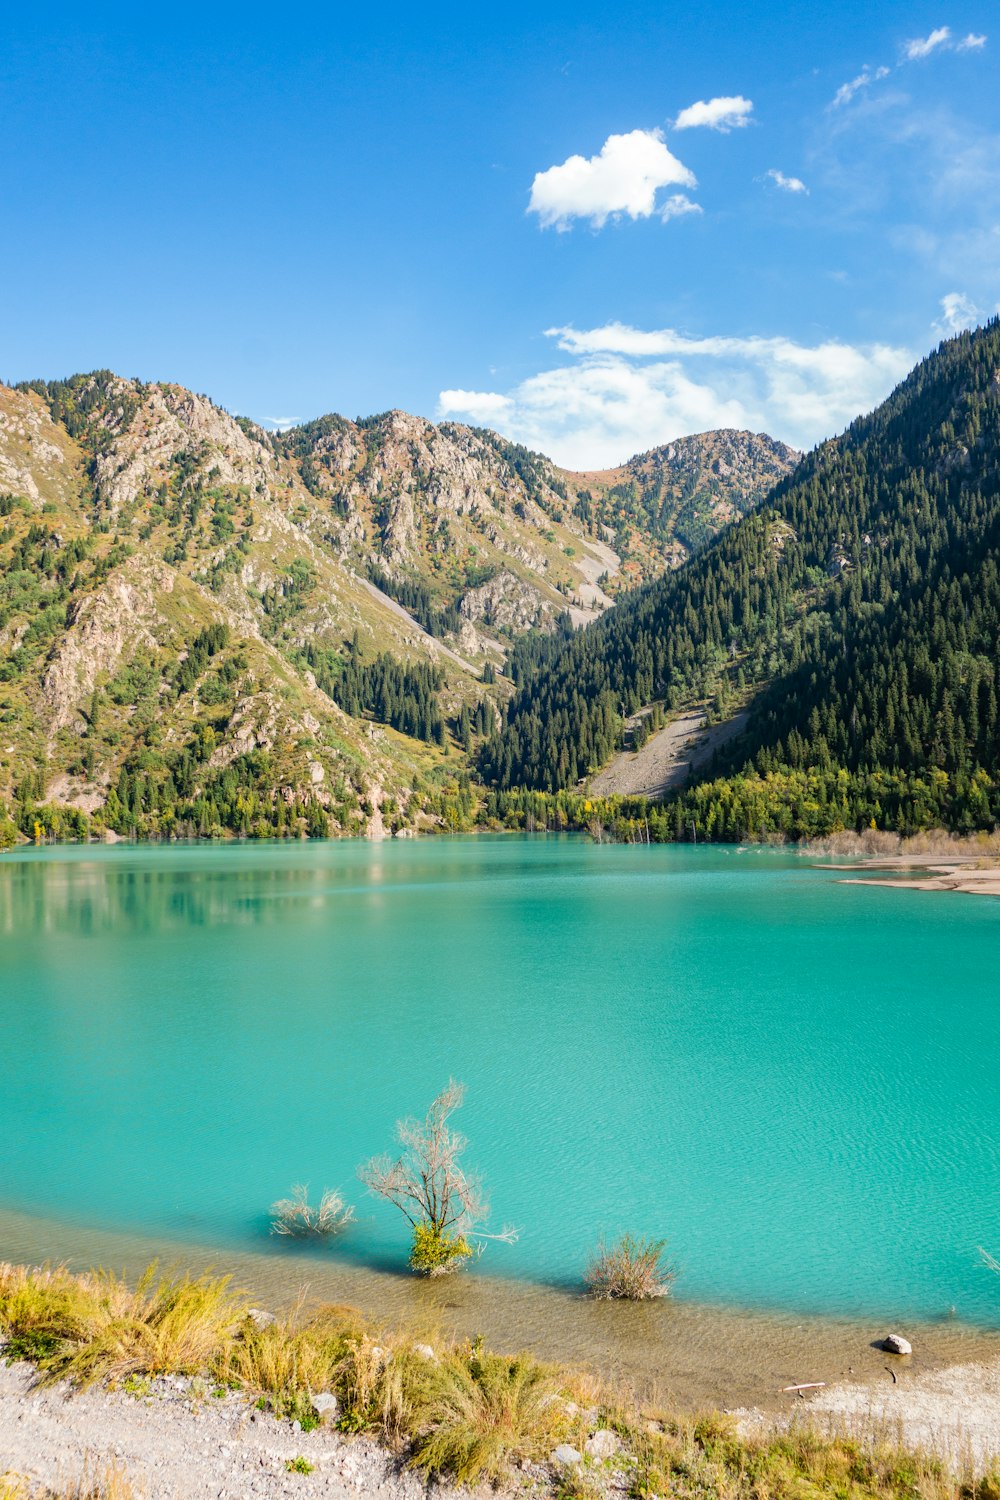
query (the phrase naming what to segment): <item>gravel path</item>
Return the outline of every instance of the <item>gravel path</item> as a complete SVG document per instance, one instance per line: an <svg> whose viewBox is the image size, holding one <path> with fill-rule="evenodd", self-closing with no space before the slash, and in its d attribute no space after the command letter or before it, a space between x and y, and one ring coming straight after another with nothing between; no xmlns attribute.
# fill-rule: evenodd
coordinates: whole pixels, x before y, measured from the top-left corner
<svg viewBox="0 0 1000 1500"><path fill-rule="evenodd" d="M239 1500L249 1496L339 1500L378 1495L385 1500L421 1500L425 1490L413 1472L398 1469L385 1452L364 1437L345 1438L325 1427L306 1434L258 1410L245 1396L232 1393L217 1399L207 1383L169 1376L149 1383L150 1394L136 1396L97 1388L72 1393L66 1385L37 1388L34 1369L26 1364L0 1364L0 1476L8 1471L56 1488L115 1463L147 1500ZM287 1465L301 1456L314 1466L312 1474L289 1472Z"/></svg>

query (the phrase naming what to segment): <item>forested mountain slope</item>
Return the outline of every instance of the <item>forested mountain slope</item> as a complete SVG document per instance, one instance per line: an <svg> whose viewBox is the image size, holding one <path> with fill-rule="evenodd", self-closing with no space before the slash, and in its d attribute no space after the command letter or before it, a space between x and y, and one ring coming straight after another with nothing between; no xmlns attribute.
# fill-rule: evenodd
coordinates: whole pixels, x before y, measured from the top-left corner
<svg viewBox="0 0 1000 1500"><path fill-rule="evenodd" d="M889 771L958 789L965 819L988 825L997 815L994 779L1000 771L1000 571L1000 324L949 340L914 370L882 407L809 455L791 477L781 482L764 507L734 526L681 570L635 592L589 629L564 643L526 680L509 706L507 725L483 748L482 770L498 787L568 788L608 758L618 741L622 715L659 698L669 707L715 694L718 708L753 693L749 724L705 777L736 773L765 775L813 768L827 775Z"/></svg>
<svg viewBox="0 0 1000 1500"><path fill-rule="evenodd" d="M609 602L597 581L618 569L607 526L576 513L577 493L548 461L491 433L390 412L357 423L331 416L281 434L269 433L177 385L137 382L100 372L63 381L0 388L0 802L12 807L22 831L109 828L121 833L359 831L460 823L472 809L469 752L494 727L512 684L503 673L512 651L599 615ZM732 505L747 504L742 471L724 477ZM650 538L649 574L669 565L666 550Z"/></svg>

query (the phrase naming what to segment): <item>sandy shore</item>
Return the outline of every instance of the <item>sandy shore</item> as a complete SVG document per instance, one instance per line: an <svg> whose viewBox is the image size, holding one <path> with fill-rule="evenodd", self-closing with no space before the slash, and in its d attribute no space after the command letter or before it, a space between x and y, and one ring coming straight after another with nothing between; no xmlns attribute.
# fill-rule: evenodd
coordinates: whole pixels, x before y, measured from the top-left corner
<svg viewBox="0 0 1000 1500"><path fill-rule="evenodd" d="M304 1292L307 1305L345 1304L418 1340L455 1342L482 1333L490 1349L522 1351L615 1381L624 1379L648 1404L678 1411L746 1407L780 1414L789 1408L782 1387L806 1381L882 1380L885 1357L874 1344L896 1320L917 1349L912 1363L921 1374L957 1365L1000 1362L1000 1331L981 1329L945 1315L925 1321L903 1315L903 1308L884 1308L879 1318L819 1315L707 1305L679 1297L639 1305L596 1302L577 1291L494 1277L481 1272L432 1282L322 1253L313 1255L268 1239L258 1253L78 1226L0 1211L0 1259L22 1264L65 1263L75 1271L105 1264L135 1279L152 1260L175 1269L227 1271L257 1305L279 1313L293 1307Z"/></svg>
<svg viewBox="0 0 1000 1500"><path fill-rule="evenodd" d="M872 875L854 875L841 883L884 886L923 891L954 891L980 895L1000 896L1000 865L994 861L977 860L974 855L943 858L939 855L918 855L914 854L885 858L869 858L853 864L825 864L818 868L846 870L862 869L872 871Z"/></svg>
<svg viewBox="0 0 1000 1500"><path fill-rule="evenodd" d="M803 1393L803 1398L789 1397L789 1408L783 1418L758 1410L739 1412L739 1426L745 1436L803 1423L823 1434L844 1434L863 1441L886 1441L936 1454L959 1473L973 1469L980 1474L1000 1466L1000 1362L960 1365L934 1371L913 1369L910 1359L886 1356L882 1377L861 1382L840 1382L820 1391Z"/></svg>

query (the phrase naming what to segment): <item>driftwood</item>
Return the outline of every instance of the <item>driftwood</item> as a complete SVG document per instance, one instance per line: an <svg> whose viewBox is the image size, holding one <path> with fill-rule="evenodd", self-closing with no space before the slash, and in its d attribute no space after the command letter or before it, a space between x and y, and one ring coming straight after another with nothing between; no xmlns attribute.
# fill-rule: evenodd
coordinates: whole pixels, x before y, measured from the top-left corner
<svg viewBox="0 0 1000 1500"><path fill-rule="evenodd" d="M800 1393L807 1390L825 1388L827 1382L812 1382L792 1385L782 1388L782 1393Z"/></svg>

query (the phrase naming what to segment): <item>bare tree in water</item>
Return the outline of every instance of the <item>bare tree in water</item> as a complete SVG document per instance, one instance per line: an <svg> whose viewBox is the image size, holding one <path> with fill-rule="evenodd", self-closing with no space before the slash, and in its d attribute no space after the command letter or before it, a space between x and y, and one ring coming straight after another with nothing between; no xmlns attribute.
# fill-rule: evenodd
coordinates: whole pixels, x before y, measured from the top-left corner
<svg viewBox="0 0 1000 1500"><path fill-rule="evenodd" d="M512 1242L517 1232L507 1227L498 1234L487 1235L482 1229L489 1212L480 1177L466 1172L460 1161L468 1142L449 1126L449 1119L464 1101L464 1086L452 1080L432 1103L424 1121L410 1118L397 1122L396 1134L403 1151L394 1159L389 1153L372 1159L358 1169L359 1178L371 1192L393 1203L409 1222L414 1232L409 1265L419 1273L434 1276L457 1270L471 1255L481 1252L484 1240L495 1239Z"/></svg>

